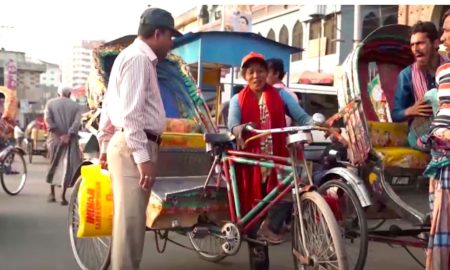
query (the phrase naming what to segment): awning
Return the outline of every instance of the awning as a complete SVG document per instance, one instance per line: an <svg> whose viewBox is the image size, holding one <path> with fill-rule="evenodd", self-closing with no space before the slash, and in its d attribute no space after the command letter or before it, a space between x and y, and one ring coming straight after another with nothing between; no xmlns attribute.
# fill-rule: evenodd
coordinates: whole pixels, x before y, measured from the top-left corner
<svg viewBox="0 0 450 270"><path fill-rule="evenodd" d="M332 74L323 73L308 71L304 71L300 76L298 80L299 85L300 84L307 84L328 85L333 85L334 79L334 75Z"/></svg>
<svg viewBox="0 0 450 270"><path fill-rule="evenodd" d="M84 95L86 95L86 91L85 87L81 86L81 87L76 88L72 90L71 94L76 97L86 96Z"/></svg>

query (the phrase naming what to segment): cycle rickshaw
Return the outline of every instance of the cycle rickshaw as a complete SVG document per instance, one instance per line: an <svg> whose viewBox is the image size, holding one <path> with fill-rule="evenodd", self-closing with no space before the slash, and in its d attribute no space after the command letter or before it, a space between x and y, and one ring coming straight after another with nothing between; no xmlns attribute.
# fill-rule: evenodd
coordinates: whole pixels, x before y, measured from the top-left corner
<svg viewBox="0 0 450 270"><path fill-rule="evenodd" d="M0 99L3 109L0 121L0 181L4 191L10 195L16 195L21 192L25 185L27 177L27 169L24 157L24 152L20 147L15 146L13 132L17 114L18 102L15 89L14 91L6 87L0 86L0 94L3 96Z"/></svg>
<svg viewBox="0 0 450 270"><path fill-rule="evenodd" d="M392 123L389 110L393 108L397 77L402 69L415 61L410 49L410 27L403 25L388 25L374 31L348 55L342 66L342 72L337 77L338 100L340 108L340 112L327 121L331 124L338 119L343 118L348 140L348 161L337 161L341 165L327 171L321 181L320 191L327 197L334 197L338 203L334 211L343 232L349 260L350 269L363 269L367 255L368 241L375 241L403 247L419 264L424 265L409 251L408 247L427 248L427 233L430 225L428 195L428 183L422 174L430 158L428 153L410 148L407 143L408 123ZM404 225L398 225L395 220L402 220Z"/></svg>
<svg viewBox="0 0 450 270"><path fill-rule="evenodd" d="M163 252L167 241L174 242L169 236L170 230L185 235L190 239L191 247L184 247L194 250L202 259L217 262L238 252L243 240L266 244L245 234L268 210L279 199L292 193L295 204L293 239L293 256L295 265L307 268L346 269L346 257L337 223L327 203L315 190L310 181L310 171L304 168L304 159L297 160L304 144L312 140L311 131L319 127L296 127L289 130L250 130L256 134L271 132L293 132L290 143L293 159L269 156L260 156L233 150L233 136L226 132L219 132L207 105L208 99L214 103L214 95L205 90L200 91L191 72L195 75L202 86L220 92L221 67L239 67L242 57L252 50L256 50L270 57L283 57L286 61L292 53L301 51L251 33L213 32L187 34L175 40L173 52L165 60L158 63L158 79L167 116L167 130L163 133L160 156L158 162L159 174L155 183L147 210L147 228L154 232L158 251ZM280 185L270 193L247 215L241 215L234 167L237 162L280 170ZM79 177L72 194L69 210L69 232L73 252L79 266L83 269L105 269L109 267L110 237L76 238L79 221L77 191L83 179ZM127 36L103 45L97 52L100 79L106 82L114 59L122 48L131 43L135 36ZM102 100L94 95L89 100ZM95 253L85 252L94 249ZM90 121L94 127L96 121ZM100 94L105 88L100 88Z"/></svg>
<svg viewBox="0 0 450 270"><path fill-rule="evenodd" d="M33 155L40 155L46 157L48 153L47 144L46 139L47 141L48 131L43 117L42 115L37 117L32 121L28 124L25 130L25 134L26 138L25 137L24 143L29 163L31 164L33 159Z"/></svg>

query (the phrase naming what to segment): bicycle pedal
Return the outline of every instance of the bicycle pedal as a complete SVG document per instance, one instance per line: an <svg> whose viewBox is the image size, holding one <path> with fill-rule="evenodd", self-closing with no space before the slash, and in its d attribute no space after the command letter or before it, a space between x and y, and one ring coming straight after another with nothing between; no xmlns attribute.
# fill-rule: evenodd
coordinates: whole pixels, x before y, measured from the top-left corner
<svg viewBox="0 0 450 270"><path fill-rule="evenodd" d="M252 238L248 237L244 237L244 240L248 242L261 245L265 246L269 246L269 243L268 242L263 240L259 240Z"/></svg>

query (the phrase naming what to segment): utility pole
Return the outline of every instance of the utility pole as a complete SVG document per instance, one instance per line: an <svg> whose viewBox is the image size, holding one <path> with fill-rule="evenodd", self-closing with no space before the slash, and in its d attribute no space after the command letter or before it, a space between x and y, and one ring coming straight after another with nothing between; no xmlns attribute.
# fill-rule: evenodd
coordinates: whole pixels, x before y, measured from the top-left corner
<svg viewBox="0 0 450 270"><path fill-rule="evenodd" d="M353 46L355 49L357 45L358 46L361 41L361 25L362 27L361 18L361 6L359 5L354 5L354 25Z"/></svg>

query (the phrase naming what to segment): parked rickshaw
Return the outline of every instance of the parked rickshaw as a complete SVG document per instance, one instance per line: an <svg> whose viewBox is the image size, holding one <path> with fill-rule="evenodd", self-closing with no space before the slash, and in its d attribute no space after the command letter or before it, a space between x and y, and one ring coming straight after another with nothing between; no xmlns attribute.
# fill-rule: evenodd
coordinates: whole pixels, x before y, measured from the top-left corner
<svg viewBox="0 0 450 270"><path fill-rule="evenodd" d="M2 109L0 121L0 182L5 192L10 195L15 195L19 194L25 185L27 177L27 169L24 157L24 151L15 145L14 137L13 134L14 126L16 122L18 103L16 91L0 85L0 100Z"/></svg>
<svg viewBox="0 0 450 270"><path fill-rule="evenodd" d="M31 164L33 159L33 155L40 155L46 157L48 153L47 144L47 138L48 132L43 115L36 117L36 119L30 122L26 127L25 132L25 137L24 144L28 158L29 163Z"/></svg>
<svg viewBox="0 0 450 270"><path fill-rule="evenodd" d="M408 123L392 123L389 110L394 107L394 98L398 74L404 68L415 61L410 49L410 27L403 25L388 25L380 28L371 33L366 39L349 54L342 66L342 72L337 80L338 98L340 113L328 120L329 124L338 119L343 117L348 141L348 161L338 161L340 166L327 171L321 181L320 191L328 198L334 198L336 203L333 209L344 234L349 262L351 269L363 269L367 255L368 241L375 241L403 247L419 263L423 265L408 249L408 247L427 248L427 234L430 225L428 195L428 183L422 174L430 158L428 153L410 148L407 143ZM406 228L394 222L400 219L411 224ZM383 226L388 219L389 226Z"/></svg>
<svg viewBox="0 0 450 270"><path fill-rule="evenodd" d="M289 55L300 50L267 39L253 33L206 32L187 34L175 40L173 53L158 63L158 78L162 97L167 116L167 130L163 133L158 168L158 175L147 210L147 228L154 233L158 251L163 252L168 241L193 250L203 259L217 263L227 256L237 254L243 240L264 244L268 243L246 236L250 228L263 217L274 203L292 192L295 207L293 237L293 254L295 266L307 269L346 269L346 258L341 236L334 216L326 201L312 188L311 172L305 167L305 159L298 159L305 143L312 141L311 130L324 128L312 127L294 127L290 129L260 130L248 129L256 134L254 139L272 132L291 132L290 142L291 158L260 156L234 150L233 136L229 132L219 133L206 102L205 93L197 86L212 86L220 94L220 80L221 68L239 66L243 56L252 50L260 52L269 57L279 57L289 64ZM269 168L278 168L286 173L280 173L280 184L251 211L245 216L241 215L235 176L233 172L235 163L244 163ZM77 238L78 220L78 190L83 179L78 176L69 206L69 232L73 252L79 266L83 269L106 269L110 262L110 237ZM98 78L105 86L113 62L119 51L132 42L135 36L126 36L103 45L97 52ZM169 238L170 230L188 236L192 247L186 247ZM91 92L89 100L100 100L105 87L98 87L98 96ZM97 121L89 121L91 131ZM197 78L198 85L192 74Z"/></svg>

